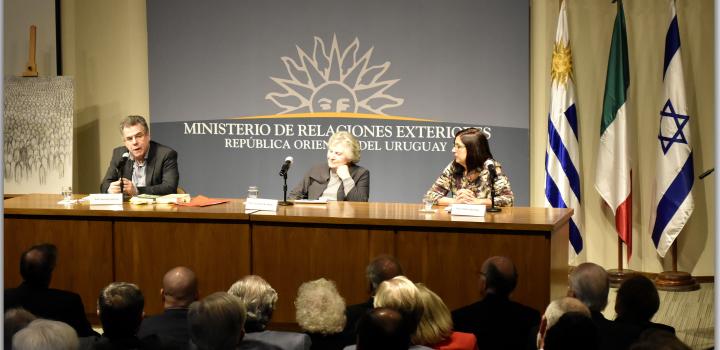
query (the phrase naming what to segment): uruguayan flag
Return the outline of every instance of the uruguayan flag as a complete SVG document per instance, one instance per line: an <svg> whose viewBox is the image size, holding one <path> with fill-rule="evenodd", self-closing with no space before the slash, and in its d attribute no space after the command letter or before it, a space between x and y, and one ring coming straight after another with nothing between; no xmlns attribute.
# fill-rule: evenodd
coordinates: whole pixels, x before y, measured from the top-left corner
<svg viewBox="0 0 720 350"><path fill-rule="evenodd" d="M574 86L572 71L572 60L567 23L566 5L563 0L559 14L555 42L553 52L551 73L552 77L550 109L548 123L548 141L545 160L546 176L545 192L546 196L546 206L557 208L574 208L574 213L569 223L570 227L569 238L575 254L579 253L583 247L582 233L584 218L581 203L580 160L579 135Z"/></svg>
<svg viewBox="0 0 720 350"><path fill-rule="evenodd" d="M686 102L680 46L680 38L674 0L671 0L671 17L666 39L663 79L664 83L664 96L659 113L660 120L657 146L657 157L655 189L653 204L653 211L651 215L652 239L660 256L664 257L692 213L694 204L691 190L694 180L693 160L691 142L689 116Z"/></svg>

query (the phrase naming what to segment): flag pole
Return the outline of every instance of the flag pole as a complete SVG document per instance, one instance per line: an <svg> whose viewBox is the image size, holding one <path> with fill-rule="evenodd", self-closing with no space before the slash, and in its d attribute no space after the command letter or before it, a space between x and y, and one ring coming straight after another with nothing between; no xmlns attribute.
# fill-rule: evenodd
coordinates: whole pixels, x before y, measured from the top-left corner
<svg viewBox="0 0 720 350"><path fill-rule="evenodd" d="M618 245L617 243L618 251L617 257L618 261L618 269L611 269L607 271L610 283L610 287L614 288L618 288L624 281L633 275L638 273L636 271L629 269L625 269L623 266L623 241L618 234Z"/></svg>

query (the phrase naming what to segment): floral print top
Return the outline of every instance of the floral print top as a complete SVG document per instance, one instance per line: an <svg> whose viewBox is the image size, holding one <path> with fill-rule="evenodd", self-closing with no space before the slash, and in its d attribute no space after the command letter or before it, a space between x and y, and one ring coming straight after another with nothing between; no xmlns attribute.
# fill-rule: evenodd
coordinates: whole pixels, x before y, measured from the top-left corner
<svg viewBox="0 0 720 350"><path fill-rule="evenodd" d="M449 194L449 197L455 197L455 194L461 189L469 189L475 194L476 198L482 199L491 197L489 183L488 184L489 172L485 166L477 178L472 182L468 176L456 177L455 173L455 168L454 162L451 162L443 171L425 195L425 198L431 198L436 205L438 200ZM495 190L495 206L513 206L514 199L509 180L502 170L501 164L493 159L497 175L494 186Z"/></svg>

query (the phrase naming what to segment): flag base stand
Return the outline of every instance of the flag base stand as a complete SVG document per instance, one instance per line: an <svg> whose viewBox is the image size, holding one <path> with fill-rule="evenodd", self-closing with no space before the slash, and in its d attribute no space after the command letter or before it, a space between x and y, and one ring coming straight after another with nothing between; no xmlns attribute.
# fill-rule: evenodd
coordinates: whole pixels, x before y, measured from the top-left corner
<svg viewBox="0 0 720 350"><path fill-rule="evenodd" d="M658 290L678 292L691 291L700 289L700 285L689 273L682 271L677 271L677 241L674 241L671 248L672 264L673 271L664 271L657 276L654 281Z"/></svg>
<svg viewBox="0 0 720 350"><path fill-rule="evenodd" d="M657 275L654 281L658 290L678 292L691 291L700 289L700 285L689 273L681 271L665 271Z"/></svg>
<svg viewBox="0 0 720 350"><path fill-rule="evenodd" d="M632 276L637 274L638 272L633 270L627 269L611 269L607 271L611 288L618 288L625 280Z"/></svg>

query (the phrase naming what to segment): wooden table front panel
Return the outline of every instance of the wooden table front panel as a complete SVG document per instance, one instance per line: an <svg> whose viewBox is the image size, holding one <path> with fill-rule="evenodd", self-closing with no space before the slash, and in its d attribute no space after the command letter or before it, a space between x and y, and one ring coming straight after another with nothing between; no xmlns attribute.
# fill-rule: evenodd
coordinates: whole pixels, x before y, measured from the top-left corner
<svg viewBox="0 0 720 350"><path fill-rule="evenodd" d="M507 256L514 262L519 276L518 284L511 297L514 300L543 311L550 299L548 284L550 276L550 239L540 232L519 232L510 234L495 231L462 233L452 232L437 232L399 231L396 238L397 257L404 265L405 272L412 281L424 283L441 297L449 308L453 310L479 300L478 279L482 264L487 258L497 255Z"/></svg>
<svg viewBox="0 0 720 350"><path fill-rule="evenodd" d="M160 291L164 274L170 269L177 266L186 266L195 272L199 280L199 289L201 298L217 291L226 291L234 281L250 273L250 242L249 225L245 223L182 222L118 221L115 225L115 255L116 281L124 281L138 284L145 296L145 312L149 315L161 313L163 309Z"/></svg>
<svg viewBox="0 0 720 350"><path fill-rule="evenodd" d="M77 292L81 297L87 314L95 314L97 298L106 281L111 281L113 277L112 264L112 222L108 221L74 218L70 220L57 219L10 217L5 217L4 224L4 274L5 288L14 287L21 283L22 279L19 272L19 263L22 252L37 244L52 243L58 247L58 259L50 287Z"/></svg>
<svg viewBox="0 0 720 350"><path fill-rule="evenodd" d="M272 322L285 323L295 323L295 310L294 303L298 288L302 283L323 277L334 281L337 285L339 292L345 299L348 305L365 301L369 296L369 289L365 274L366 267L371 258L382 253L393 254L393 231L388 231L336 226L293 226L265 224L253 224L252 231L253 261L253 273L266 279L278 293L278 301Z"/></svg>

